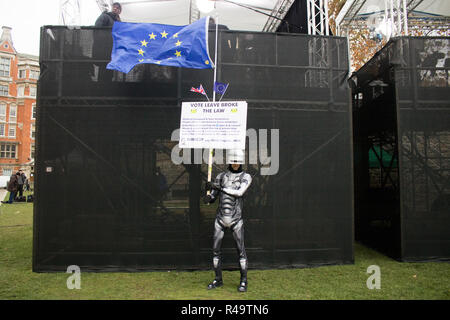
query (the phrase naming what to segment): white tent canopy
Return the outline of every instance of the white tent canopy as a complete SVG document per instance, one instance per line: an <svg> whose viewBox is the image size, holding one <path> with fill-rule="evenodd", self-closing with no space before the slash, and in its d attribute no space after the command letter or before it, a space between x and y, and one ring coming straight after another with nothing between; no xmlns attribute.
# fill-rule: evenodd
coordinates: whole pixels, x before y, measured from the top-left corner
<svg viewBox="0 0 450 320"><path fill-rule="evenodd" d="M195 0L140 0L142 1L125 0L119 1L122 6L121 20L125 22L137 22L156 23L178 25L185 25L189 24L191 9L191 1L196 10ZM269 16L262 14L264 13L269 14L276 4L277 0L232 0L236 3L251 7L263 13L259 13L232 3L221 1L216 1L216 9L207 14L201 13L202 17L207 15L214 16L218 13L219 24L222 24L233 30L262 31Z"/></svg>
<svg viewBox="0 0 450 320"><path fill-rule="evenodd" d="M425 0L421 2L420 3L416 8L415 7L411 13L416 14L418 15L422 13L440 16L445 16L449 17L450 15L450 1L446 0Z"/></svg>

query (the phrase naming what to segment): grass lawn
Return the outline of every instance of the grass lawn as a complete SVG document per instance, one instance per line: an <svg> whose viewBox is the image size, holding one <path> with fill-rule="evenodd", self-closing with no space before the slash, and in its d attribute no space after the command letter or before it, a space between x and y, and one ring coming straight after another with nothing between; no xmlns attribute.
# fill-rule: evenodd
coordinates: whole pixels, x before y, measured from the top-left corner
<svg viewBox="0 0 450 320"><path fill-rule="evenodd" d="M270 299L304 300L321 299L450 299L450 264L441 262L419 263L400 263L359 244L355 244L355 265L331 266L303 269L273 270L249 270L249 292L239 294L236 289L239 281L239 271L224 271L224 287L208 292L205 287L213 277L213 271L183 272L108 273L81 273L81 290L68 290L66 284L67 279L70 275L66 273L31 273L32 257L32 232L33 206L28 203L15 203L11 205L5 204L0 205L0 299L166 299L247 299L251 300ZM365 282L369 276L366 269L371 265L378 265L381 270L381 289L368 290Z"/></svg>

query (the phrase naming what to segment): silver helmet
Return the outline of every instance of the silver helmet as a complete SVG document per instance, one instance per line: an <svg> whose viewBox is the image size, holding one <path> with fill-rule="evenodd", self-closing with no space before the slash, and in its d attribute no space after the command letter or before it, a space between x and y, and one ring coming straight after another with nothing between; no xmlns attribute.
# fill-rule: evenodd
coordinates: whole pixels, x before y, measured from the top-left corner
<svg viewBox="0 0 450 320"><path fill-rule="evenodd" d="M239 149L228 149L227 152L227 164L244 164L245 162L245 150Z"/></svg>

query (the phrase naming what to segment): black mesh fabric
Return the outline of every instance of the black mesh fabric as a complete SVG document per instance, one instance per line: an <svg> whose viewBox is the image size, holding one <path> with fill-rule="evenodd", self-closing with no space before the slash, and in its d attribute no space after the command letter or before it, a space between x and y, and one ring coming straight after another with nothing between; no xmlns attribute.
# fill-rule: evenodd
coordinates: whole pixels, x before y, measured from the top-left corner
<svg viewBox="0 0 450 320"><path fill-rule="evenodd" d="M443 260L450 259L450 91L450 50L450 39L439 37L403 37L392 40L372 59L353 76L353 104L355 143L355 204L356 238L398 259L405 261L415 261L439 259ZM369 168L368 155L372 147L380 147L385 156L392 156L392 163L384 163L375 168Z"/></svg>
<svg viewBox="0 0 450 320"><path fill-rule="evenodd" d="M211 268L213 225L217 204L205 205L201 200L207 175L207 162L196 164L204 151L187 149L180 153L172 136L179 127L182 101L206 101L203 96L189 91L202 83L211 100L213 71L146 65L137 66L128 74L106 70L112 44L110 29L47 27L41 29L41 73L38 89L38 101L33 270L39 272L64 270L73 263L86 271L194 270ZM248 102L247 128L263 143L267 132L268 156L272 157L274 174L266 175L261 171L270 167L258 153L256 163L249 163L254 156L247 145L247 163L243 168L253 176L253 182L245 198L244 210L246 247L250 269L353 263L353 191L351 145L350 93L346 82L348 66L347 42L345 38L224 31L219 34L217 81L231 83L222 101L244 100ZM237 269L238 259L231 234L227 232L223 243L224 268ZM213 177L226 168L225 164L214 164ZM275 150L279 140L279 167L274 168ZM214 34L210 33L210 52L214 52ZM157 175L158 169L166 178L166 188ZM172 160L176 158L185 157L184 163ZM280 139L272 141L278 131Z"/></svg>

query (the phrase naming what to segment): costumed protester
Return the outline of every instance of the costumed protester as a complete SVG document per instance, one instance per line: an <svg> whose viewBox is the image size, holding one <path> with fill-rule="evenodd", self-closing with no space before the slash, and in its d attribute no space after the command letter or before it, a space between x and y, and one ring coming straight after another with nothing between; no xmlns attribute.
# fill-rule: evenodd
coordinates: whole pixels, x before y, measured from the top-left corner
<svg viewBox="0 0 450 320"><path fill-rule="evenodd" d="M96 28L97 27L111 27L113 26L115 21L121 21L120 18L120 14L122 10L120 3L116 2L112 4L112 10L111 12L105 11L98 17L95 23Z"/></svg>
<svg viewBox="0 0 450 320"><path fill-rule="evenodd" d="M243 292L247 291L247 269L248 265L244 242L244 223L242 215L243 207L243 197L251 183L252 179L250 175L242 170L242 166L245 157L244 150L230 150L227 161L228 166L228 170L219 174L216 178L214 182L207 182L206 189L212 192L204 198L204 203L212 203L219 198L219 204L214 225L213 246L213 265L215 273L215 279L208 285L208 289L213 289L223 285L221 263L221 246L225 229L231 230L236 243L239 255L239 263L241 276L238 291Z"/></svg>

